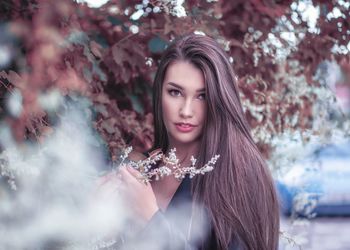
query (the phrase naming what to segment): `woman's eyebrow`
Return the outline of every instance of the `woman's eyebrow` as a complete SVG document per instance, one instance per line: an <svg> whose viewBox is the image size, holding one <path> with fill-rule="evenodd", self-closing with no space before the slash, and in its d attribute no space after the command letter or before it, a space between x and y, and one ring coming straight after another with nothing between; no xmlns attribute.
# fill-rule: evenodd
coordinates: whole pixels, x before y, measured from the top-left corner
<svg viewBox="0 0 350 250"><path fill-rule="evenodd" d="M184 88L179 85L173 82L168 82L168 84L179 89L184 90L182 89ZM196 92L205 92L205 88L201 88L201 89L196 90Z"/></svg>
<svg viewBox="0 0 350 250"><path fill-rule="evenodd" d="M181 86L177 84L172 82L168 82L168 84L172 86L180 89L183 90L183 86L182 88Z"/></svg>

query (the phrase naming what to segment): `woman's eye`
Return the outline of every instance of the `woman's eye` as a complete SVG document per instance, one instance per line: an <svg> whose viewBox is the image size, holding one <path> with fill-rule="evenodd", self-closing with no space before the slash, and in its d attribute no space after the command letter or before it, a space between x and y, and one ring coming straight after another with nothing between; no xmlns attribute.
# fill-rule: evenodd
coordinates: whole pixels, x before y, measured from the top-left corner
<svg viewBox="0 0 350 250"><path fill-rule="evenodd" d="M171 96L181 96L181 92L178 90L172 89L168 91Z"/></svg>
<svg viewBox="0 0 350 250"><path fill-rule="evenodd" d="M203 100L205 100L205 94L203 93L202 95L201 93L198 97L198 99Z"/></svg>

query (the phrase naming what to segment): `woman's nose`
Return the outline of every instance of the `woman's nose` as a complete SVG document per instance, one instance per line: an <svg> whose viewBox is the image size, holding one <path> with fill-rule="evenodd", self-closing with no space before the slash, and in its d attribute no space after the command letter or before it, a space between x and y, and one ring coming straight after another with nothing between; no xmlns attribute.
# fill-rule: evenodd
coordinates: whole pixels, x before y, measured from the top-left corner
<svg viewBox="0 0 350 250"><path fill-rule="evenodd" d="M193 105L192 100L185 100L180 109L180 115L184 118L188 118L193 116Z"/></svg>

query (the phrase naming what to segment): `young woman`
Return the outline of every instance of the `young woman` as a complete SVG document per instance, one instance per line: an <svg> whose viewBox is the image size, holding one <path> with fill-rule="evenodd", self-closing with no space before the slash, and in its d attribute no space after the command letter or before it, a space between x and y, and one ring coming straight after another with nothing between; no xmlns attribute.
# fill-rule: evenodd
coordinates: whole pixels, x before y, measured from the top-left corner
<svg viewBox="0 0 350 250"><path fill-rule="evenodd" d="M193 155L197 160L197 166L202 166L215 155L221 155L212 171L203 175L197 175L192 179L187 177L180 181L172 175L146 185L138 180L140 173L131 167L120 169L121 180L124 185L123 190L128 206L136 217L143 221L143 229L135 236L136 241L147 243L148 247L141 249L153 249L152 244L158 241L162 241L161 249L231 249L274 250L278 248L279 228L279 217L278 202L272 178L263 158L253 140L241 104L235 76L226 54L214 40L206 36L191 34L175 40L164 52L154 81L154 118L155 134L153 150L160 149L165 153L176 147L176 154L182 167L191 165L190 157ZM206 222L208 230L204 230L204 236L197 237L194 222ZM170 214L174 214L180 206L188 202L194 205L184 209L173 219ZM143 158L135 154L131 158L136 161ZM156 236L155 232L161 236Z"/></svg>

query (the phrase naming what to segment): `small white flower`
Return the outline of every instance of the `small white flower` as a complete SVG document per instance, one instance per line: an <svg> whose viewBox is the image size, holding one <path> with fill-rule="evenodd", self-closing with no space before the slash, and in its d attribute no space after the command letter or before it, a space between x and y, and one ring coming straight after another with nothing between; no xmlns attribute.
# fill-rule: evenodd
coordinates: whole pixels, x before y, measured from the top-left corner
<svg viewBox="0 0 350 250"><path fill-rule="evenodd" d="M146 60L145 64L149 67L151 67L153 63L153 59L148 57L146 57L145 60Z"/></svg>
<svg viewBox="0 0 350 250"><path fill-rule="evenodd" d="M99 8L103 5L107 3L110 0L77 0L77 3L87 3L87 5L91 8Z"/></svg>
<svg viewBox="0 0 350 250"><path fill-rule="evenodd" d="M195 157L193 156L192 155L190 160L192 164L191 165L191 166L195 166L197 159L193 158Z"/></svg>
<svg viewBox="0 0 350 250"><path fill-rule="evenodd" d="M193 33L197 35L201 35L205 36L206 35L203 31L195 30Z"/></svg>
<svg viewBox="0 0 350 250"><path fill-rule="evenodd" d="M137 34L139 31L139 27L135 25L131 25L129 29L130 29L130 30L133 34Z"/></svg>
<svg viewBox="0 0 350 250"><path fill-rule="evenodd" d="M179 17L183 17L187 16L186 12L183 6L177 6L173 7L170 11L170 13L174 16Z"/></svg>
<svg viewBox="0 0 350 250"><path fill-rule="evenodd" d="M145 13L143 9L139 9L130 16L130 19L135 21L141 18L141 16Z"/></svg>
<svg viewBox="0 0 350 250"><path fill-rule="evenodd" d="M159 7L157 6L156 5L153 9L154 14L155 13L159 13L161 11Z"/></svg>

